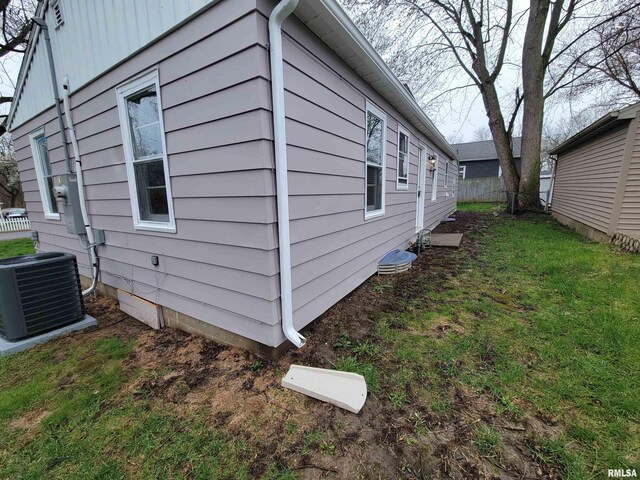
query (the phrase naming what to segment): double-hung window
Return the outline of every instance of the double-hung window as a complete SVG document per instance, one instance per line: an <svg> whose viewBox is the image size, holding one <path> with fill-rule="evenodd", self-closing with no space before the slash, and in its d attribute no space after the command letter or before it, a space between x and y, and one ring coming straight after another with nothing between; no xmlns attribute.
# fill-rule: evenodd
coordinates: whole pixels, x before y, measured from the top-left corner
<svg viewBox="0 0 640 480"><path fill-rule="evenodd" d="M365 219L384 214L385 200L385 160L386 128L386 116L382 110L367 102L366 115L365 161L366 167Z"/></svg>
<svg viewBox="0 0 640 480"><path fill-rule="evenodd" d="M409 132L398 123L398 147L397 170L397 180L396 189L400 190L404 190L408 189L409 152Z"/></svg>
<svg viewBox="0 0 640 480"><path fill-rule="evenodd" d="M159 83L157 69L117 87L118 104L134 223L135 229L171 232L176 231L172 201L162 115Z"/></svg>
<svg viewBox="0 0 640 480"><path fill-rule="evenodd" d="M30 141L35 168L38 186L41 198L45 218L51 220L59 220L60 218L54 192L54 185L51 165L49 159L45 133L43 129L35 132L30 135Z"/></svg>

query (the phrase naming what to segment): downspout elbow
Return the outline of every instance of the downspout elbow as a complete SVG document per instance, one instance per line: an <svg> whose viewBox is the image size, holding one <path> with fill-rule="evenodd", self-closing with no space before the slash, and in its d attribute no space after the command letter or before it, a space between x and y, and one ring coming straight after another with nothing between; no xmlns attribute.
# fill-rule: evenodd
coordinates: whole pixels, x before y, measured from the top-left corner
<svg viewBox="0 0 640 480"><path fill-rule="evenodd" d="M271 13L269 20L269 31L270 53L272 107L273 119L276 186L276 195L278 219L279 260L280 274L280 294L282 318L282 330L286 338L299 348L306 344L306 339L294 328L293 321L290 241L289 222L288 166L287 162L284 93L284 84L282 42L282 25L285 19L294 11L298 4L298 0L281 0Z"/></svg>

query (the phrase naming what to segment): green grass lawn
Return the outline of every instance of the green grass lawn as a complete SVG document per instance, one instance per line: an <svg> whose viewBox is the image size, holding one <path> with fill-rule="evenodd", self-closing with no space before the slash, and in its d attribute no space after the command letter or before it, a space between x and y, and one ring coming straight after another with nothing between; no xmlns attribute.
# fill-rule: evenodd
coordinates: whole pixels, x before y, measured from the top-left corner
<svg viewBox="0 0 640 480"><path fill-rule="evenodd" d="M28 352L0 360L0 478L295 478L301 465L317 465L316 454L330 465L354 455L352 447L391 450L406 460L432 458L437 472L455 478L469 478L455 469L466 462L438 464L436 460L458 451L473 461L503 471L512 469L511 457L516 454L563 479L605 479L607 468L640 468L640 293L640 257L585 240L542 215L517 218L497 217L488 213L473 213L490 225L469 232L473 246L456 251L429 250L407 275L373 278L348 300L355 303L360 294L375 299L376 310L366 316L373 322L364 333L344 319L332 326L330 313L311 333L306 358L288 354L276 365L249 357L241 373L266 386L260 395L270 399L251 421L260 426L267 415L286 415L264 434L278 439L287 453L275 457L256 434L221 423L213 411L226 387L209 387L202 408L183 408L182 401L168 402L161 388L147 387L168 376L174 381L171 348L161 343L159 357L168 360L162 368L146 372L134 360L148 350L136 335L104 334L80 335L47 344ZM343 416L311 399L282 409L277 402L286 395L277 384L288 364L309 358L308 364L360 372L366 377L371 397L364 417ZM400 434L381 446L377 435L359 443L360 423L368 421L371 428L386 431L400 425ZM27 241L0 244L0 256L28 252ZM362 478L379 476L364 452ZM452 432L444 451L435 446L433 437L444 432ZM314 362L313 349L328 344L336 360L328 360L326 351ZM399 470L418 479L433 476L402 464ZM289 417L295 411L311 425L304 429ZM252 470L253 463L266 457L262 470ZM253 394L234 393L249 404ZM130 386L144 378L144 388Z"/></svg>
<svg viewBox="0 0 640 480"><path fill-rule="evenodd" d="M404 329L394 328L395 317L380 323L380 336L390 342L396 371L423 372L426 386L415 396L433 412L446 418L457 408L455 394L441 395L453 385L461 385L478 395L488 395L492 401L491 409L500 417L514 422L535 416L545 420L554 436L541 440L534 453L550 465L559 465L564 479L604 478L609 468L640 468L640 294L640 256L617 251L610 246L590 242L542 215L525 218L497 220L497 225L488 236L478 239L481 244L479 258L464 260L463 272L447 281L449 288L434 290L428 286L429 307L417 309L403 317ZM422 335L437 325L454 326L451 332L439 337ZM492 430L490 435L481 427L475 434L491 438L491 445L500 444L500 438ZM400 378L396 389L403 391L410 387ZM479 448L488 448L484 440Z"/></svg>
<svg viewBox="0 0 640 480"><path fill-rule="evenodd" d="M4 258L28 254L35 253L32 240L30 239L18 239L16 240L0 241L0 258Z"/></svg>
<svg viewBox="0 0 640 480"><path fill-rule="evenodd" d="M458 211L479 212L485 212L504 211L506 205L505 203L485 202L481 203L477 202L459 202L457 205Z"/></svg>

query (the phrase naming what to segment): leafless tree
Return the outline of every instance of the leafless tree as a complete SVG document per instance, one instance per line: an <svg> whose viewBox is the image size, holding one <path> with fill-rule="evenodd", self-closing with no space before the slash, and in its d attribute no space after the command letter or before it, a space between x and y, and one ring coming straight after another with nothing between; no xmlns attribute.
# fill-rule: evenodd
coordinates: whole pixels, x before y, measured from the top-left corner
<svg viewBox="0 0 640 480"><path fill-rule="evenodd" d="M578 81L574 82L564 97L571 101L576 99L581 100L587 95L594 95L597 99L596 104L604 110L610 110L640 101L640 23L638 19L638 12L636 8L622 15L614 21L599 26L595 31L595 48L585 52L581 52L575 49L568 52L563 59L565 63L574 63L576 73L584 73ZM622 6L624 0L618 0L618 4Z"/></svg>
<svg viewBox="0 0 640 480"><path fill-rule="evenodd" d="M457 73L462 72L470 82L457 83L453 88L458 91L472 87L480 94L488 117L488 123L502 169L507 192L518 193L518 209L539 209L538 191L545 101L551 96L569 88L577 81L586 77L593 68L581 65L580 61L615 36L610 27L623 18L640 14L640 0L628 0L618 3L605 0L529 0L528 8L520 9L514 0L343 0L347 8L373 7L406 19L395 27L406 35L406 28L417 28L422 42L414 41L414 45L422 45L421 51L437 52L441 64L453 65ZM520 175L515 166L511 143L517 119L521 117L522 131L521 153L522 165ZM510 71L521 80L515 85L505 84L505 72ZM506 97L501 94L505 90L512 92ZM380 13L369 21L385 16Z"/></svg>
<svg viewBox="0 0 640 480"><path fill-rule="evenodd" d="M13 146L9 134L0 136L0 198L6 198L9 203L2 206L6 208L15 207L20 203L21 205L22 192L20 179L17 164L15 160Z"/></svg>
<svg viewBox="0 0 640 480"><path fill-rule="evenodd" d="M0 19L1 23L0 54L0 59L13 54L23 54L26 50L27 45L32 23L31 19L35 11L36 5L36 0L0 0ZM13 85L13 79L9 79L3 66L0 73L2 77L2 84ZM0 96L0 105L12 102L14 96L10 95L4 94ZM4 123L4 116L0 114L0 122ZM0 127L0 133L4 133L4 127Z"/></svg>
<svg viewBox="0 0 640 480"><path fill-rule="evenodd" d="M486 127L480 127L475 130L473 135L474 141L485 141L490 140L492 139L491 132L489 128L485 126Z"/></svg>

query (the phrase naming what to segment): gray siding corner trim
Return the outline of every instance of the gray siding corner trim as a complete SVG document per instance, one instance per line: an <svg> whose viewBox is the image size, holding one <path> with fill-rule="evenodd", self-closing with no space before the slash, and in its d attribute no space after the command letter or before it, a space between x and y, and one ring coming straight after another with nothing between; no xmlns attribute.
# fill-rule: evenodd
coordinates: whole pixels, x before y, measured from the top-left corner
<svg viewBox="0 0 640 480"><path fill-rule="evenodd" d="M625 149L621 161L621 166L613 208L607 232L609 236L613 236L618 227L622 206L625 196L634 148L637 139L638 131L638 119L640 116L639 112L629 124L627 132Z"/></svg>

